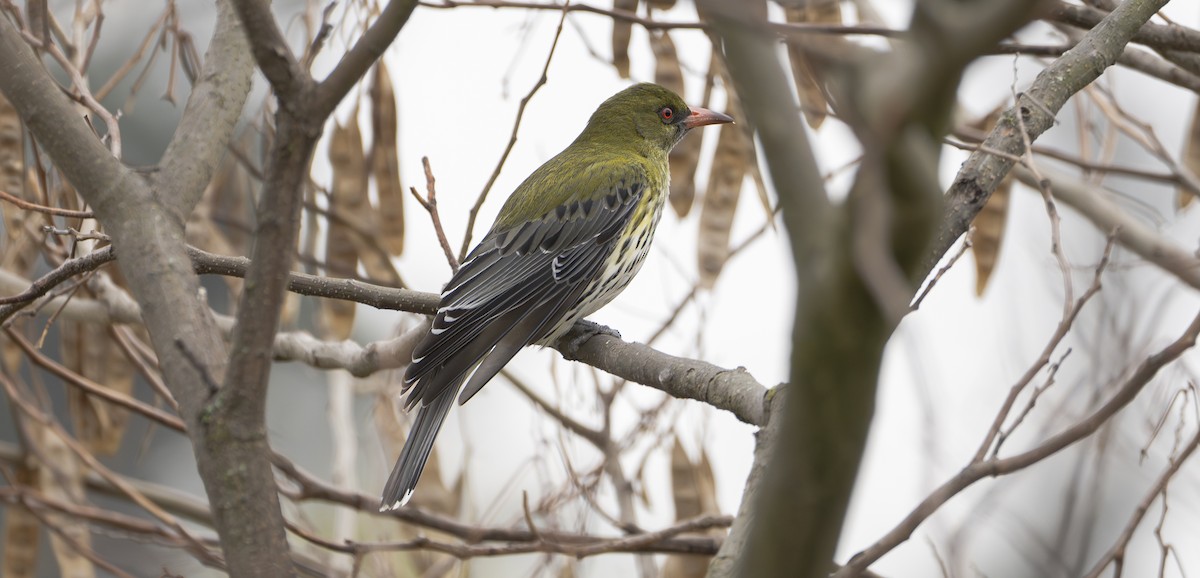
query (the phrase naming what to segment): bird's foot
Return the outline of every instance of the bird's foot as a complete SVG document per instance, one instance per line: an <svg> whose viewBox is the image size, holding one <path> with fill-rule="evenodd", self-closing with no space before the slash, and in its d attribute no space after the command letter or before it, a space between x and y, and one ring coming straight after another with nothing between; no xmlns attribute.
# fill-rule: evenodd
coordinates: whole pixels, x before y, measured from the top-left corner
<svg viewBox="0 0 1200 578"><path fill-rule="evenodd" d="M584 344L593 337L600 335L608 335L621 339L621 334L616 330L609 327L589 320L584 319L576 322L562 339L564 345L563 352L571 359L577 358L579 350Z"/></svg>

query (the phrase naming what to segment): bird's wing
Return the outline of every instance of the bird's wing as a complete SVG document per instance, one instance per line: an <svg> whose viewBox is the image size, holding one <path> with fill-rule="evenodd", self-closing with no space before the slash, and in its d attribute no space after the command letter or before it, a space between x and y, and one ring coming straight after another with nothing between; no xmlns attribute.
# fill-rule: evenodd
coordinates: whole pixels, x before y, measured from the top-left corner
<svg viewBox="0 0 1200 578"><path fill-rule="evenodd" d="M410 390L405 406L428 405L448 388L456 387L474 366L481 365L464 390L463 402L496 374L519 349L544 337L582 296L588 284L602 271L606 260L645 193L645 179L631 178L579 200L559 205L540 218L507 228L493 228L472 252L446 286L429 335L413 352L413 362L405 372L405 388Z"/></svg>

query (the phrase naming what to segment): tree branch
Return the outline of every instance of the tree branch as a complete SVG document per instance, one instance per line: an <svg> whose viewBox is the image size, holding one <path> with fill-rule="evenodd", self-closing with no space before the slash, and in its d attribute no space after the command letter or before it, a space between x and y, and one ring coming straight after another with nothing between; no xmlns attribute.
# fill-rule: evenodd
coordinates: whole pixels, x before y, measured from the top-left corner
<svg viewBox="0 0 1200 578"><path fill-rule="evenodd" d="M1175 50L1194 53L1200 52L1200 32L1180 25L1166 25L1147 22L1136 30L1130 40L1159 50ZM1084 29L1094 28L1104 21L1108 13L1090 6L1072 4L1059 1L1050 13L1048 19Z"/></svg>
<svg viewBox="0 0 1200 578"><path fill-rule="evenodd" d="M112 237L114 250L125 256L119 264L139 304L156 351L166 384L171 388L193 440L199 470L209 496L231 572L240 575L284 576L292 571L270 466L266 459L265 428L257 436L238 431L215 431L206 428L213 414L205 410L213 383L226 378L226 349L209 308L198 299L199 283L186 252L180 199L198 199L201 192L175 189L171 199L152 189L149 183L98 151L99 145L81 121L70 122L75 113L26 46L20 45L7 18L0 18L0 67L14 69L0 83L41 144L89 203ZM214 66L222 64L222 43L241 42L234 18L219 18L211 52ZM203 167L187 177L188 186L203 187ZM233 99L239 83L231 80L226 86L213 89ZM195 114L203 113L211 104L198 102L188 110ZM203 99L213 95L202 90L195 98ZM214 132L217 142L228 124ZM237 78L236 65L226 78ZM173 157L169 160L175 167L179 161Z"/></svg>
<svg viewBox="0 0 1200 578"><path fill-rule="evenodd" d="M1078 178L1043 167L1038 167L1038 171L1048 180L1055 199L1065 203L1078 211L1103 233L1115 235L1116 239L1125 247L1194 288L1200 289L1200 259L1192 252L1177 244L1130 215L1107 198L1111 193L1100 186L1087 183ZM1024 183L1036 189L1039 185L1037 179L1029 170L1017 165L1014 169L1015 176Z"/></svg>
<svg viewBox="0 0 1200 578"><path fill-rule="evenodd" d="M272 14L269 2L261 0L231 0L238 14L250 43L251 51L260 69L271 85L281 106L291 106L299 103L299 96L311 90L314 83L310 75L303 69L290 49Z"/></svg>
<svg viewBox="0 0 1200 578"><path fill-rule="evenodd" d="M328 77L316 87L313 101L314 113L324 118L331 114L337 105L378 59L391 44L418 4L417 0L389 0L387 5L376 20L345 54Z"/></svg>
<svg viewBox="0 0 1200 578"><path fill-rule="evenodd" d="M200 199L228 145L249 93L251 75L254 69L245 33L228 0L217 1L218 21L199 76L191 91L179 125L162 157L158 173L152 177L160 199L183 222Z"/></svg>
<svg viewBox="0 0 1200 578"><path fill-rule="evenodd" d="M893 529L877 542L856 555L840 570L833 574L833 578L852 578L895 547L909 538L919 525L953 497L974 483L985 478L1002 476L1028 467L1062 450L1092 434L1109 421L1112 416L1128 405L1159 371L1194 346L1200 330L1199 314L1176 340L1141 363L1111 398L1090 415L1031 449L1008 458L993 458L972 463L936 489Z"/></svg>
<svg viewBox="0 0 1200 578"><path fill-rule="evenodd" d="M825 576L829 571L873 413L876 381L884 344L913 294L910 286L940 210L936 176L940 137L949 127L949 113L964 66L1032 18L1037 1L962 4L932 1L916 3L908 38L912 41L881 57L848 46L828 47L807 46L810 56L829 63L828 84L865 151L847 205L831 210L804 138L787 78L765 27L765 8L757 21L743 5L708 0L699 6L714 13L711 26L724 42L729 68L751 124L757 128L791 239L799 289L793 331L790 383L803 385L791 391L780 429L772 434L772 458L746 491L755 499L738 513L755 521L735 528L752 534L730 538L746 545L744 551L722 557L738 562L714 567L711 576Z"/></svg>
<svg viewBox="0 0 1200 578"><path fill-rule="evenodd" d="M943 224L926 258L924 270L931 271L946 251L968 228L973 219L1014 164L1011 157L991 154L982 150L995 150L1017 158L1024 153L1024 141L1018 133L1020 123L1024 125L1029 142L1033 142L1054 124L1056 115L1070 97L1094 81L1123 54L1125 46L1152 16L1165 4L1168 0L1129 0L1109 14L1083 37L1077 45L1042 71L1026 92L1019 95L1016 105L1005 112L978 151L972 154L964 164L947 193Z"/></svg>
<svg viewBox="0 0 1200 578"><path fill-rule="evenodd" d="M567 345L585 327L577 327L555 345L565 358L580 361L619 377L658 389L676 398L697 400L728 411L745 423L762 426L766 423L765 400L768 390L743 368L726 369L701 361L673 356L644 345L605 335L596 336L573 349ZM322 369L345 369L360 378L379 371L403 366L413 345L408 334L392 340L361 346L351 342L328 343L299 332L276 335L272 356L276 360L300 361ZM325 278L301 273L288 273L287 289L298 294L351 301L382 309L399 310L430 315L435 312L439 299L437 294L378 286L353 280ZM23 292L19 303L0 306L0 313L12 314L23 304L39 297L74 275L93 270L116 258L109 247L86 256L69 260L32 284L36 288ZM189 247L188 252L197 273L245 277L251 262L246 258L217 255ZM112 320L121 323L137 323L141 313L135 309L110 312ZM91 309L91 301L77 297L71 301L70 307ZM29 285L14 279L3 284Z"/></svg>

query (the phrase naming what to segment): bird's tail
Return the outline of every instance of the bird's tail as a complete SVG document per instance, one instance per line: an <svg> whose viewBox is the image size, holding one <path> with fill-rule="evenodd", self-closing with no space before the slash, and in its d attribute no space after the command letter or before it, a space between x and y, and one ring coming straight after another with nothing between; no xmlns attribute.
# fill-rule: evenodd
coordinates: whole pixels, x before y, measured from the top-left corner
<svg viewBox="0 0 1200 578"><path fill-rule="evenodd" d="M458 388L458 383L451 387L447 387L430 403L419 408L399 458L383 491L380 511L394 510L404 506L411 497L429 456L440 428L453 404Z"/></svg>

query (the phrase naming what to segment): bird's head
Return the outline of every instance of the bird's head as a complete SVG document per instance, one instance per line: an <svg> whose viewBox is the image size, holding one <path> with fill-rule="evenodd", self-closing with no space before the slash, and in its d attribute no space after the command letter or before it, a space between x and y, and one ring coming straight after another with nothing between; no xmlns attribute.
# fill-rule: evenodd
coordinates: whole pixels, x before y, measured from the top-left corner
<svg viewBox="0 0 1200 578"><path fill-rule="evenodd" d="M733 122L732 117L699 107L690 107L674 92L658 85L649 83L640 83L619 92L602 103L592 116L580 138L596 142L613 142L622 144L647 146L651 149L669 152L689 130L700 126Z"/></svg>

